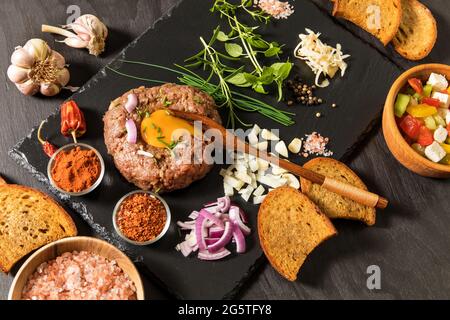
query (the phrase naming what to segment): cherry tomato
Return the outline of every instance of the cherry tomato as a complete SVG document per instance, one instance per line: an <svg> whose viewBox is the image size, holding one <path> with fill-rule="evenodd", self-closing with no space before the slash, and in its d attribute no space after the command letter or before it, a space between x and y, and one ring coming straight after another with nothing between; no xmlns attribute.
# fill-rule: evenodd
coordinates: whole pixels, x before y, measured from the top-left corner
<svg viewBox="0 0 450 320"><path fill-rule="evenodd" d="M416 140L419 135L420 129L422 125L418 120L410 115L406 115L401 121L399 125L399 126L404 133L411 139Z"/></svg>
<svg viewBox="0 0 450 320"><path fill-rule="evenodd" d="M431 145L434 141L433 133L427 127L423 126L421 126L419 132L418 140L417 141L421 146L425 147Z"/></svg>
<svg viewBox="0 0 450 320"><path fill-rule="evenodd" d="M423 97L421 100L421 103L426 104L430 106L439 107L440 105L440 101L436 99L427 97Z"/></svg>
<svg viewBox="0 0 450 320"><path fill-rule="evenodd" d="M416 78L412 78L408 80L409 85L418 93L421 94L423 93L423 88L422 81L420 79Z"/></svg>

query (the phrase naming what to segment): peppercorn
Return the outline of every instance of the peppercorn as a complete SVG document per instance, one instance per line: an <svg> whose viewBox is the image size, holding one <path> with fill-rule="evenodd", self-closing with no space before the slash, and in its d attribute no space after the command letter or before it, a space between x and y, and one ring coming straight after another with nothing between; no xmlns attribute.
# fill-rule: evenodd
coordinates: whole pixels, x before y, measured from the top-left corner
<svg viewBox="0 0 450 320"><path fill-rule="evenodd" d="M300 79L297 75L293 80L287 80L286 84L288 88L293 94L291 99L286 99L287 106L292 106L295 102L310 106L322 104L324 102L323 99L319 98L314 95L314 91L318 87L314 85L310 86L300 81Z"/></svg>

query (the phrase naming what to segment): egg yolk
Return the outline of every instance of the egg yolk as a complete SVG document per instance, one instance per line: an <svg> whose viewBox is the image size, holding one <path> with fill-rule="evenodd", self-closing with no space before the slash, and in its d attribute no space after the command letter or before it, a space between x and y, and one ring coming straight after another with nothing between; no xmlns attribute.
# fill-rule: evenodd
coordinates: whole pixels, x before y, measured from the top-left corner
<svg viewBox="0 0 450 320"><path fill-rule="evenodd" d="M192 137L195 132L193 125L187 121L173 116L166 110L158 110L153 113L142 121L141 126L141 135L144 141L149 145L160 148L173 147L183 134L189 133Z"/></svg>

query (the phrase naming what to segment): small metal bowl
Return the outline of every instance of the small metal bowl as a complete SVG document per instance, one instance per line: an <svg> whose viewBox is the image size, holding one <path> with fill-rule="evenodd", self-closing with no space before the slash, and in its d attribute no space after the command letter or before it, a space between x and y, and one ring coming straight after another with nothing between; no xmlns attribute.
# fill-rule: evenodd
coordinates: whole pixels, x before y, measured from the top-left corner
<svg viewBox="0 0 450 320"><path fill-rule="evenodd" d="M47 167L47 174L50 182L53 187L58 191L69 196L78 197L86 195L90 193L98 187L101 183L103 179L105 172L105 164L103 159L100 153L96 149L89 145L81 143L73 143L64 146L57 150L50 160ZM101 168L100 174L98 178L94 184L89 188L80 192L69 192L62 189L56 184L52 177L52 170L57 156L62 152L70 150L79 146L83 150L90 150L94 151L100 162Z"/></svg>
<svg viewBox="0 0 450 320"><path fill-rule="evenodd" d="M137 190L127 194L119 200L114 209L112 218L113 220L113 225L118 235L125 241L131 244L138 246L145 246L150 245L160 240L167 232L170 226L171 220L171 213L168 205L164 199L160 196L152 192L148 191ZM135 194L142 194L148 194L154 197L160 201L164 205L166 212L166 223L163 229L159 235L155 238L149 241L144 242L140 242L134 241L128 238L121 232L120 228L117 223L117 215L122 204L127 198Z"/></svg>

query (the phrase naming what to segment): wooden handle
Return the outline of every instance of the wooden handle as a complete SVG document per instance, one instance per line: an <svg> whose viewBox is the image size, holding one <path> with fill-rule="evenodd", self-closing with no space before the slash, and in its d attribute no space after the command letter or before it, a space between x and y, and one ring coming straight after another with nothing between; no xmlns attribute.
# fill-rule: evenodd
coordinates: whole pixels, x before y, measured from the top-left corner
<svg viewBox="0 0 450 320"><path fill-rule="evenodd" d="M239 138L211 119L202 115L175 110L170 110L175 116L194 121L200 121L209 128L213 128L219 130L222 134L224 147L236 151L249 154L276 165L300 177L322 186L328 190L364 205L381 209L385 209L388 204L388 200L370 192L336 180L328 178L320 174L288 161L277 157L255 148Z"/></svg>

